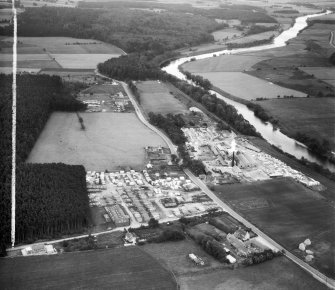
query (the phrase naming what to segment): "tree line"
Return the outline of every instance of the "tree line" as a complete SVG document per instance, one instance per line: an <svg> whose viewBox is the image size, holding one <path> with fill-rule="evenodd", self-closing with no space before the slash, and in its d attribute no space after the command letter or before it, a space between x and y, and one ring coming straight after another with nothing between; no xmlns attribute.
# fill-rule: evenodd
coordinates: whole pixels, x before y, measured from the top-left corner
<svg viewBox="0 0 335 290"><path fill-rule="evenodd" d="M78 231L87 225L88 197L86 188L85 171L84 166L71 166L63 164L28 164L24 162L28 156L52 111L57 110L65 110L69 111L82 109L86 106L73 98L62 82L60 77L44 75L17 75L17 123L16 146L17 150L16 161L17 165L16 176L16 242L31 242L39 238L47 238L54 237L62 233L69 233ZM4 255L6 246L10 243L11 191L12 117L11 113L12 99L12 76L0 74L0 129L2 133L0 144L0 213L0 254Z"/></svg>

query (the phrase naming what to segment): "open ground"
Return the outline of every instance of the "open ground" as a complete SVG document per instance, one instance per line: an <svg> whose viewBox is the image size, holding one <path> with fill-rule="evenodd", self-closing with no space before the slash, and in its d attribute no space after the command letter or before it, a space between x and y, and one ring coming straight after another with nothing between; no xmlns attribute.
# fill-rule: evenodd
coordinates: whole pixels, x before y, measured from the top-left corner
<svg viewBox="0 0 335 290"><path fill-rule="evenodd" d="M314 252L315 258L311 265L326 275L333 278L335 266L333 257L335 253L334 237L335 231L333 222L335 217L335 211L333 206L325 199L320 195L289 179L282 178L273 180L259 182L251 184L240 184L220 186L216 187L216 195L227 203L240 214L286 248L294 253L299 257L303 259L306 254L297 249L299 244L308 238L312 241L312 245L308 248ZM247 202L254 204L253 200L265 200L268 206L256 207L245 207Z"/></svg>
<svg viewBox="0 0 335 290"><path fill-rule="evenodd" d="M149 129L138 119L134 113L81 113L86 129L81 131L78 117L73 113L65 113L57 112L52 114L28 158L27 162L38 163L62 162L68 164L83 164L87 170L100 170L100 171L117 169L121 166L126 167L133 167L138 170L143 167L145 157L144 146L166 146L165 142L154 132Z"/></svg>
<svg viewBox="0 0 335 290"><path fill-rule="evenodd" d="M177 286L171 273L165 269L154 259L137 247L126 247L109 250L103 250L62 254L54 256L40 256L11 259L0 259L0 279L2 289L118 289L123 290L138 289L163 289L167 290L177 289Z"/></svg>
<svg viewBox="0 0 335 290"><path fill-rule="evenodd" d="M270 115L279 120L280 126L283 132L287 134L293 134L296 132L304 133L310 136L313 136L319 139L325 139L330 141L333 150L335 150L335 98L309 98L301 99L295 98L297 99L276 99L263 101L259 103L267 112Z"/></svg>
<svg viewBox="0 0 335 290"><path fill-rule="evenodd" d="M136 82L136 85L140 94L140 99L141 105L146 113L152 112L156 113L165 114L171 113L176 114L182 113L187 113L188 111L185 105L182 103L175 97L171 94L169 89L164 83L156 81L145 81L141 82Z"/></svg>

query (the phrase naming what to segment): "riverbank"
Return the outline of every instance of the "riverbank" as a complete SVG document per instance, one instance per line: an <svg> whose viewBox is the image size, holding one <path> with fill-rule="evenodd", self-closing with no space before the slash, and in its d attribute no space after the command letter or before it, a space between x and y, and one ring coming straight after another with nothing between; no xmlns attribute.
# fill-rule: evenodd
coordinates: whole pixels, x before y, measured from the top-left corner
<svg viewBox="0 0 335 290"><path fill-rule="evenodd" d="M286 154L282 152L276 147L271 145L263 139L255 137L247 137L248 140L257 147L266 153L280 160L288 165L294 169L299 171L308 176L314 179L319 181L321 184L325 186L325 190L318 192L323 196L335 207L335 181L332 180L315 171L314 169L301 163L302 162L294 157L294 156Z"/></svg>

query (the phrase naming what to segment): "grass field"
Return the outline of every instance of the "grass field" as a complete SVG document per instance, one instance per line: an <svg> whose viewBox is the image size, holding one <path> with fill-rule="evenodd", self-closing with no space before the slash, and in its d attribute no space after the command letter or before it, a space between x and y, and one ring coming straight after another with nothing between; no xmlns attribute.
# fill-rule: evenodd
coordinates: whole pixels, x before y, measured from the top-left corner
<svg viewBox="0 0 335 290"><path fill-rule="evenodd" d="M217 195L248 220L254 224L275 240L291 251L303 258L302 252L297 249L299 244L308 238L313 242L310 248L315 254L315 260L311 265L330 277L334 278L335 274L335 268L334 259L335 249L334 240L335 230L333 222L335 217L335 210L322 196L291 180L284 178L248 184L241 184L221 186L216 188ZM268 207L257 207L249 208L245 207L245 202L254 199L266 199Z"/></svg>
<svg viewBox="0 0 335 290"><path fill-rule="evenodd" d="M308 74L315 76L318 79L320 79L334 86L335 88L335 68L333 67L301 67L300 69L307 73Z"/></svg>
<svg viewBox="0 0 335 290"><path fill-rule="evenodd" d="M146 113L152 112L156 113L165 114L171 113L176 114L182 113L181 114L188 112L187 107L171 94L169 89L164 83L155 81L144 81L142 82L137 82L136 85L140 94L141 105Z"/></svg>
<svg viewBox="0 0 335 290"><path fill-rule="evenodd" d="M179 277L179 282L181 289L188 290L205 290L209 289L226 290L247 290L251 289L264 290L312 290L316 289L321 290L325 290L329 288L320 283L292 262L284 257L279 257L261 264L248 267L231 270L226 269L222 270L214 271L207 273L199 273L196 275Z"/></svg>
<svg viewBox="0 0 335 290"><path fill-rule="evenodd" d="M223 265L205 252L191 239L187 239L183 241L173 242L168 242L157 244L153 243L144 245L142 249L155 258L167 268L169 269L178 276L183 275L194 273L199 273L205 270L208 271L223 268ZM189 253L194 253L203 259L205 263L205 267L200 267L193 263L187 256Z"/></svg>
<svg viewBox="0 0 335 290"><path fill-rule="evenodd" d="M35 163L56 162L62 162L68 164L83 164L87 170L110 170L117 169L121 166L126 167L130 166L140 170L144 164L145 157L144 150L144 146L154 146L165 145L165 142L156 134L139 121L136 115L132 113L81 113L86 129L85 131L81 130L77 116L73 113L65 113L57 112L52 114L28 158L27 162Z"/></svg>
<svg viewBox="0 0 335 290"><path fill-rule="evenodd" d="M208 73L197 73L200 75L209 80L213 85L234 96L246 100L254 100L257 98L277 98L278 95L282 96L287 95L292 95L295 97L305 97L306 94L290 89L279 86L267 81L239 72L210 72Z"/></svg>
<svg viewBox="0 0 335 290"><path fill-rule="evenodd" d="M194 73L217 72L241 72L244 70L249 70L252 66L261 61L267 58L261 56L237 55L221 55L214 58L210 58L201 60L193 61L187 63L182 66L185 70Z"/></svg>
<svg viewBox="0 0 335 290"><path fill-rule="evenodd" d="M140 289L144 290L151 289L163 290L177 289L177 286L170 272L162 267L157 261L137 247L125 247L108 250L103 250L63 254L54 256L40 256L0 260L0 280L2 289L101 289L136 290Z"/></svg>
<svg viewBox="0 0 335 290"><path fill-rule="evenodd" d="M208 255L192 240L188 240L158 244L145 244L142 248L175 274L182 290L197 290L222 289L226 290L237 289L241 289L245 290L250 289L268 290L271 289L304 290L327 289L306 272L284 257L279 257L259 265L238 268L233 270L226 267ZM194 253L202 258L208 264L203 267L197 266L186 257L190 253Z"/></svg>
<svg viewBox="0 0 335 290"><path fill-rule="evenodd" d="M335 150L335 98L307 98L305 99L292 99L280 100L276 99L263 101L259 103L269 114L279 120L280 127L283 131L292 135L295 132L303 132L310 136L314 136L317 138L323 138L330 141L333 149Z"/></svg>

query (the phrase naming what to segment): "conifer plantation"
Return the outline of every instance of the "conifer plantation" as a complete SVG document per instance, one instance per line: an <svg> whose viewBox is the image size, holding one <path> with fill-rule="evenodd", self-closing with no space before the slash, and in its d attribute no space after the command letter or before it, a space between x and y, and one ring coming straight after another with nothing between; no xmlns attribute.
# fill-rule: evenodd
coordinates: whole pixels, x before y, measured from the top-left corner
<svg viewBox="0 0 335 290"><path fill-rule="evenodd" d="M59 77L44 75L17 75L17 136L16 205L16 242L32 242L37 239L57 237L62 234L67 234L82 230L88 223L88 197L86 188L85 171L83 166L60 164L27 164L25 161L44 127L52 111L75 111L84 109L85 105L74 99L69 90ZM12 142L12 76L0 74L0 130L2 134L0 141L0 180L0 254L4 254L6 246L10 245L11 189L11 164Z"/></svg>

